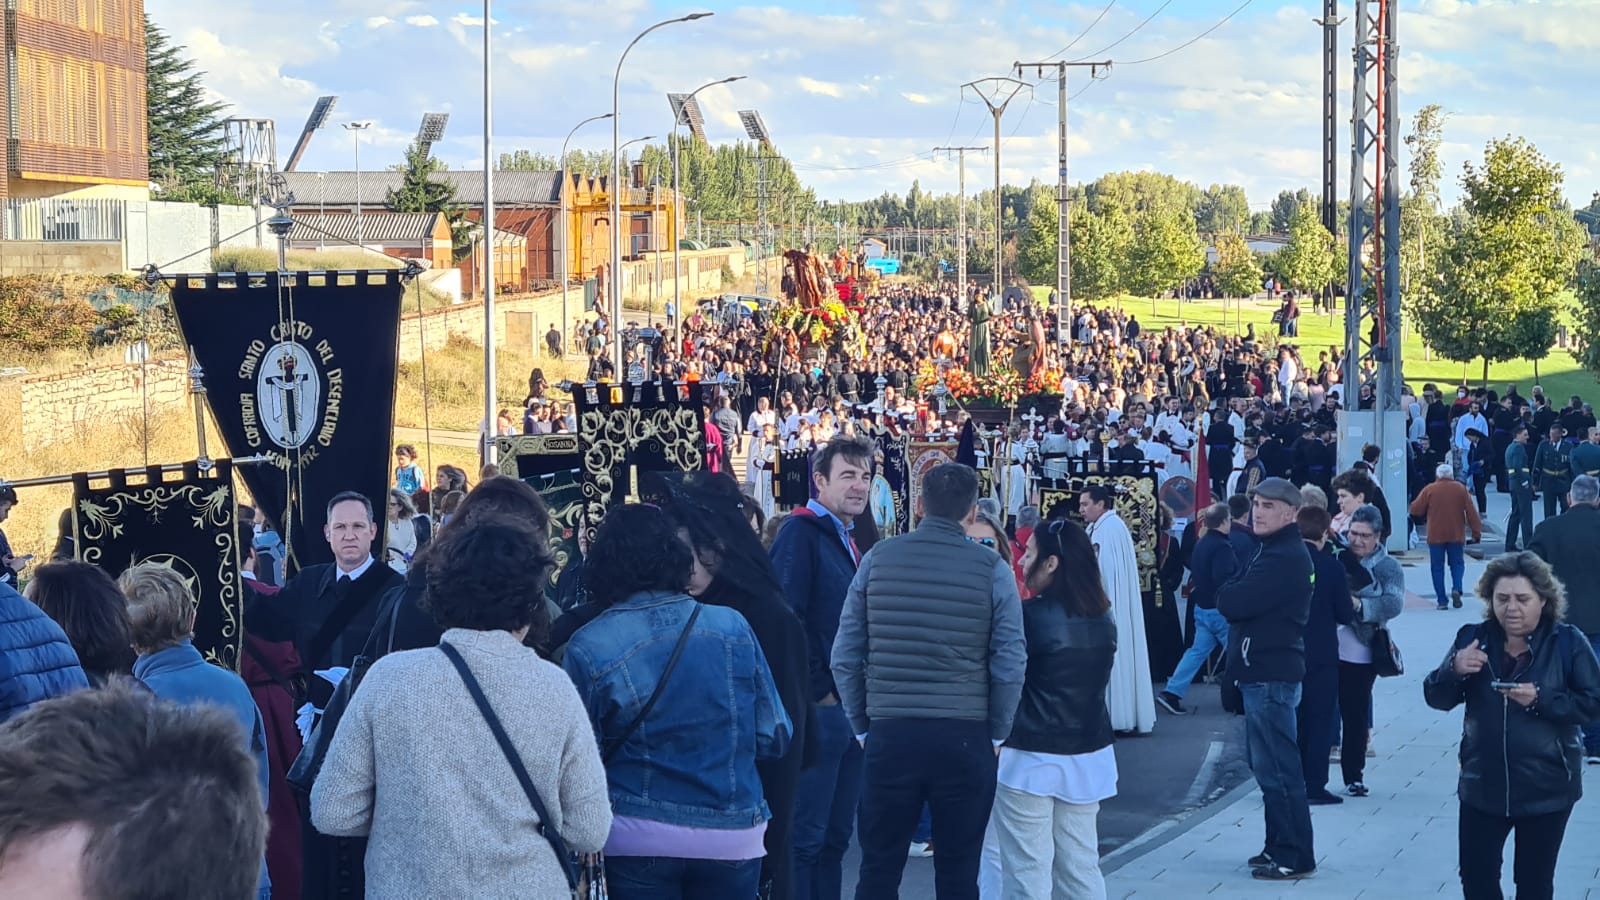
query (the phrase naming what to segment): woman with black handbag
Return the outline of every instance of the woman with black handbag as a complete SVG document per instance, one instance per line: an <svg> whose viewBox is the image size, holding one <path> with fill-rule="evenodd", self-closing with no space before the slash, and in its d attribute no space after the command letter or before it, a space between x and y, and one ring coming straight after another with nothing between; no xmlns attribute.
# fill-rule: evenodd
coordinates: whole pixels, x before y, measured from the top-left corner
<svg viewBox="0 0 1600 900"><path fill-rule="evenodd" d="M658 897L751 898L757 896L769 813L756 765L758 759L778 759L787 751L793 729L759 644L748 622L735 609L700 603L685 593L695 562L690 546L679 537L676 522L653 504L632 504L612 509L597 532L585 565L591 601L604 611L578 629L567 645L563 663L587 709L604 758L614 822L605 847L607 883L612 900L653 900Z"/></svg>
<svg viewBox="0 0 1600 900"><path fill-rule="evenodd" d="M1378 674L1395 674L1388 660L1375 659L1380 652L1389 653L1386 623L1401 613L1404 602L1404 574L1398 562L1388 555L1382 543L1383 516L1377 507L1366 503L1353 511L1345 535L1350 551L1358 560L1360 571L1370 577L1363 581L1352 579L1355 624L1338 626L1339 654L1339 708L1343 734L1339 759L1349 797L1366 797L1369 792L1364 780L1373 686Z"/></svg>
<svg viewBox="0 0 1600 900"><path fill-rule="evenodd" d="M548 898L569 896L578 882L572 854L600 850L612 825L604 772L583 705L566 674L524 644L531 631L536 644L549 627L542 592L551 561L547 533L516 519L484 514L444 530L426 551L426 589L421 602L445 630L437 647L393 652L373 663L345 711L311 793L311 819L321 833L340 836L367 836L366 893L368 897Z"/></svg>

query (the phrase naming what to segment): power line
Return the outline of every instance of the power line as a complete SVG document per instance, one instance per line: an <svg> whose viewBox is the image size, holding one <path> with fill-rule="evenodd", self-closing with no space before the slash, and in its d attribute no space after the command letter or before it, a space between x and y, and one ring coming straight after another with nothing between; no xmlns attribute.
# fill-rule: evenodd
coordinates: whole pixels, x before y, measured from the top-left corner
<svg viewBox="0 0 1600 900"><path fill-rule="evenodd" d="M897 159L856 166L826 166L794 162L790 162L791 168L815 171L859 171L903 167L932 158L927 154L918 154Z"/></svg>
<svg viewBox="0 0 1600 900"><path fill-rule="evenodd" d="M1054 59L1063 55L1091 32L1105 16L1115 4L1117 0L1111 0L1085 30L1072 40L1069 44L1052 54L1047 59Z"/></svg>
<svg viewBox="0 0 1600 900"><path fill-rule="evenodd" d="M1162 53L1143 59L1116 63L1120 66L1138 65L1155 61L1168 57L1190 46L1214 32L1226 24L1251 4L1255 0L1245 0L1239 6L1218 22L1187 41Z"/></svg>
<svg viewBox="0 0 1600 900"><path fill-rule="evenodd" d="M1158 8L1131 30L1116 41L1100 50L1073 61L1082 61L1101 56L1106 52L1116 47L1141 30L1147 25L1166 8L1171 4L1172 0L1165 0Z"/></svg>

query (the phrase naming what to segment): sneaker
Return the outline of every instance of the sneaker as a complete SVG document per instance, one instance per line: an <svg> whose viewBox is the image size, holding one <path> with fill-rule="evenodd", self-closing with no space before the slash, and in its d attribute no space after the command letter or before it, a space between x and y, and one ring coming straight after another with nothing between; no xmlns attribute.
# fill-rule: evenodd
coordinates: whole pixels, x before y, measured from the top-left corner
<svg viewBox="0 0 1600 900"><path fill-rule="evenodd" d="M934 855L931 841L927 842L914 842L910 844L908 855L911 858L930 858Z"/></svg>
<svg viewBox="0 0 1600 900"><path fill-rule="evenodd" d="M1171 714L1180 716L1186 715L1190 712L1183 705L1181 698L1169 691L1163 690L1156 695L1156 702Z"/></svg>
<svg viewBox="0 0 1600 900"><path fill-rule="evenodd" d="M1453 607L1458 609L1463 607L1462 594L1460 590L1452 591L1451 600Z"/></svg>
<svg viewBox="0 0 1600 900"><path fill-rule="evenodd" d="M1302 870L1293 870L1274 864L1255 868L1251 872L1253 879L1275 881L1298 880L1309 877L1315 873L1315 866Z"/></svg>
<svg viewBox="0 0 1600 900"><path fill-rule="evenodd" d="M1251 858L1246 862L1252 869L1274 865L1268 853L1263 852Z"/></svg>
<svg viewBox="0 0 1600 900"><path fill-rule="evenodd" d="M1435 606L1438 611L1446 611L1450 608L1448 603L1440 603Z"/></svg>
<svg viewBox="0 0 1600 900"><path fill-rule="evenodd" d="M1307 800L1308 804L1313 806L1324 805L1335 805L1342 804L1343 799L1325 790L1317 794L1309 794Z"/></svg>
<svg viewBox="0 0 1600 900"><path fill-rule="evenodd" d="M1584 760L1587 765L1600 765L1600 753L1595 753L1591 752L1586 754Z"/></svg>
<svg viewBox="0 0 1600 900"><path fill-rule="evenodd" d="M1365 797L1369 795L1369 789L1361 782L1357 782L1347 786L1346 793L1352 797Z"/></svg>

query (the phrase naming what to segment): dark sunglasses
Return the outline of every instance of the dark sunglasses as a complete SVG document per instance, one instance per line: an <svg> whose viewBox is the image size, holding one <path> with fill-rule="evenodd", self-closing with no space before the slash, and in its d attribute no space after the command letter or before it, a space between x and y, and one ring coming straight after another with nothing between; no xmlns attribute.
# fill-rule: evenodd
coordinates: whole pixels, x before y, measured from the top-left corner
<svg viewBox="0 0 1600 900"><path fill-rule="evenodd" d="M972 542L980 544L991 549L997 549L997 541L993 538L976 538L968 537L967 539Z"/></svg>

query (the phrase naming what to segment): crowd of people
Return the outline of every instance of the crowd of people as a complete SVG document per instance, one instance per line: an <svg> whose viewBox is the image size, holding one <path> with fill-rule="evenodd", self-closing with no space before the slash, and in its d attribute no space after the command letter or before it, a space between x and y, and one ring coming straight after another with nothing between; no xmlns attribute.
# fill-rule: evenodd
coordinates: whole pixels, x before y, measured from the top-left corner
<svg viewBox="0 0 1600 900"><path fill-rule="evenodd" d="M1516 832L1519 897L1550 897L1556 858L1586 762L1600 761L1600 431L1580 399L1556 413L1543 398L1461 390L1452 408L1431 383L1408 406L1406 506L1384 497L1381 454L1365 449L1342 471L1333 434L1342 393L1340 355L1194 326L1147 329L1122 310L1080 309L1066 350L1056 348L1050 315L1011 299L985 321L993 343L974 348L970 304L947 290L892 288L865 304L859 327L824 356L800 356L756 316L695 314L652 355L656 373L718 382L706 426L719 440L718 464L667 485L654 501L615 506L557 574L547 508L535 489L486 467L474 485L453 466L423 473L411 446L398 446L392 492L329 497L325 537L335 562L288 574L271 524L250 510L240 673L209 664L194 646L194 589L169 569L137 565L114 581L96 566L64 559L33 568L24 595L0 584L0 896L127 896L306 897L559 896L603 877L613 898L734 897L837 900L853 840L861 849L858 900L898 896L909 849L932 853L938 898L1105 897L1098 859L1098 809L1117 794L1116 739L1158 728L1157 710L1187 715L1193 683L1210 676L1237 705L1265 812L1263 851L1249 860L1255 879L1293 881L1316 871L1312 808L1368 797L1375 679L1400 673L1388 626L1404 609L1404 576L1388 544L1426 541L1440 610L1463 608L1463 544L1480 538L1486 483L1497 477L1530 527L1475 585L1483 619L1463 624L1423 691L1434 708L1465 707L1460 796L1460 870L1465 897L1498 897L1500 848ZM1013 423L1021 490L983 497L975 469L947 462L922 475L917 527L883 540L868 510L875 450L853 432L853 407L913 414L921 371L1007 357L1064 393L1058 413ZM1188 628L1171 611L1149 616L1136 552L1114 486L1093 483L1045 522L1030 485L1069 456L1155 462L1158 478L1195 477L1204 454L1213 498L1162 544L1160 591L1187 600ZM773 519L772 449L812 450L810 500ZM732 449L749 440L749 469L735 474ZM1545 494L1545 518L1532 528L1534 494ZM529 410L550 386L534 373ZM0 492L0 522L17 498ZM1530 427L1550 437L1528 450Z"/></svg>

